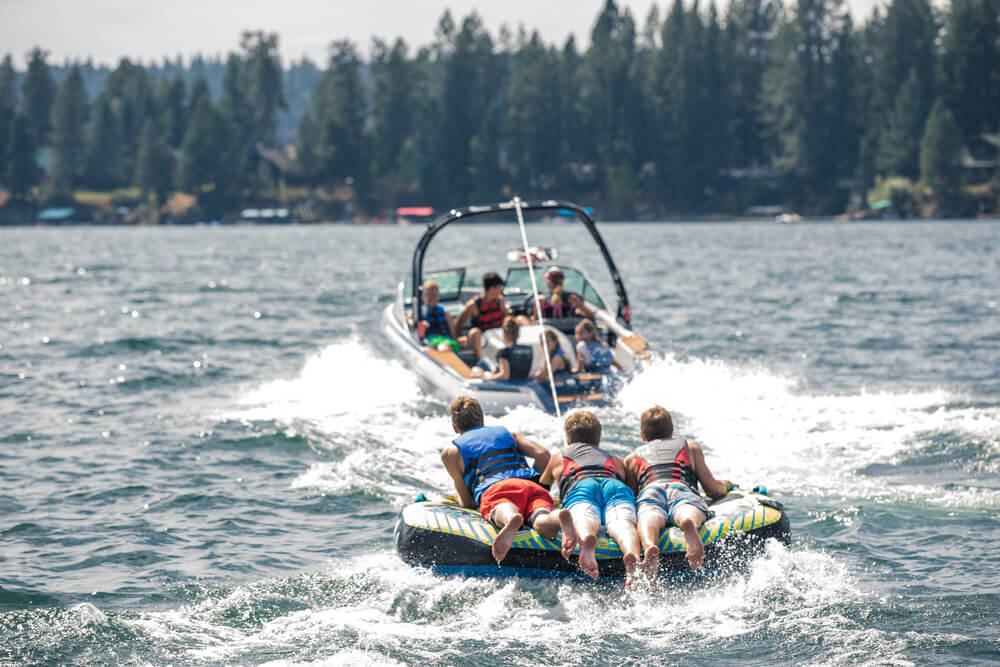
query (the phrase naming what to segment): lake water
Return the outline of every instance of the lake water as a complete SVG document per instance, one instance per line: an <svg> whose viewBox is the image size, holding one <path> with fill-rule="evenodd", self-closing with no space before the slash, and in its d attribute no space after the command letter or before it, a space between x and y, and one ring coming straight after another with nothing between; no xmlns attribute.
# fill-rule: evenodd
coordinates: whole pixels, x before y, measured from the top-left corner
<svg viewBox="0 0 1000 667"><path fill-rule="evenodd" d="M0 664L769 664L986 664L1000 661L1000 225L972 222L601 225L628 288L636 327L655 347L656 362L624 387L617 405L599 409L606 447L622 455L638 444L638 414L656 402L673 411L679 432L701 441L713 472L747 487L762 483L789 509L792 546L771 545L744 574L666 583L657 590L624 595L620 582L443 577L407 566L396 557L391 535L399 510L419 494L438 495L451 488L437 455L452 436L445 403L427 395L380 335L381 310L390 302L421 230L415 227L15 228L0 232ZM472 226L442 242L440 262L474 251L494 252L518 245L516 227ZM557 417L521 408L496 421L551 447L561 442ZM558 244L568 262L580 265L590 244L573 225L532 225L528 238Z"/></svg>

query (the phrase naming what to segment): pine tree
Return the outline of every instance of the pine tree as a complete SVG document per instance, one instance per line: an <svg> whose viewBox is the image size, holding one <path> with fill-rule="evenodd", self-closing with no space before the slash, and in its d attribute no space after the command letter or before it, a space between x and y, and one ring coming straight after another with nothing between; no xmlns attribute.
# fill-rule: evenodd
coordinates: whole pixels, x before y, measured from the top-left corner
<svg viewBox="0 0 1000 667"><path fill-rule="evenodd" d="M248 31L242 34L240 44L243 54L243 62L244 90L246 101L249 105L251 136L254 145L259 142L266 146L273 146L275 142L276 115L278 111L286 106L283 89L283 72L278 51L279 39L277 33L269 33Z"/></svg>
<svg viewBox="0 0 1000 667"><path fill-rule="evenodd" d="M74 67L58 89L52 112L52 144L54 149L53 184L56 192L63 196L71 196L84 163L85 151L84 129L89 110L88 102L84 88L82 76L78 67Z"/></svg>
<svg viewBox="0 0 1000 667"><path fill-rule="evenodd" d="M1000 18L1000 0L951 0L948 6L941 54L942 92L948 106L952 110L966 141L983 132L994 132L1000 129Z"/></svg>
<svg viewBox="0 0 1000 667"><path fill-rule="evenodd" d="M83 184L101 190L110 190L122 184L122 141L119 121L112 109L112 102L106 94L101 94L94 102L90 121L85 132L85 150Z"/></svg>
<svg viewBox="0 0 1000 667"><path fill-rule="evenodd" d="M903 176L910 179L916 179L919 173L919 159L920 143L925 121L921 108L922 89L917 73L913 70L903 86L887 119L887 124L880 134L875 164L879 173L889 176Z"/></svg>
<svg viewBox="0 0 1000 667"><path fill-rule="evenodd" d="M228 129L225 118L215 107L207 95L201 97L197 108L192 111L180 152L177 171L177 187L184 191L195 194L208 214L217 217L223 215L225 202L222 194L232 189L228 182L228 171L225 158L227 142L226 136Z"/></svg>
<svg viewBox="0 0 1000 667"><path fill-rule="evenodd" d="M961 184L960 161L962 141L960 129L952 114L940 97L935 103L928 118L921 142L920 159L920 175L923 182L931 188L934 197L947 211L955 205Z"/></svg>
<svg viewBox="0 0 1000 667"><path fill-rule="evenodd" d="M147 118L144 123L139 144L135 177L135 184L141 188L143 200L148 200L149 195L153 194L157 204L164 204L172 181L172 156L163 134L152 118Z"/></svg>
<svg viewBox="0 0 1000 667"><path fill-rule="evenodd" d="M880 32L880 57L876 61L878 89L882 100L882 108L887 111L893 108L909 78L916 77L919 97L911 99L911 103L916 103L921 129L934 98L936 58L935 42L938 31L930 0L890 0Z"/></svg>
<svg viewBox="0 0 1000 667"><path fill-rule="evenodd" d="M397 39L391 50L383 43L376 40L371 67L374 83L373 106L373 154L377 174L393 174L399 169L404 145L413 132L414 125L413 108L413 89L412 68L408 61L406 43Z"/></svg>
<svg viewBox="0 0 1000 667"><path fill-rule="evenodd" d="M12 123L17 111L17 102L16 73L9 53L0 64L0 187L4 183L7 177L7 169L8 161L7 146L10 136Z"/></svg>
<svg viewBox="0 0 1000 667"><path fill-rule="evenodd" d="M171 79L162 81L155 91L154 98L154 104L159 126L163 129L168 145L173 148L179 147L185 135L187 118L186 97L186 87L183 79L178 75Z"/></svg>
<svg viewBox="0 0 1000 667"><path fill-rule="evenodd" d="M39 147L48 145L51 126L51 114L56 92L56 85L47 62L48 52L36 47L28 55L28 67L22 83L22 102L24 115L28 120L32 144Z"/></svg>
<svg viewBox="0 0 1000 667"><path fill-rule="evenodd" d="M40 172L35 160L36 147L31 132L30 122L24 113L18 113L10 125L10 133L7 143L7 155L11 156L8 161L5 181L7 188L14 199L24 199L30 192L32 187L40 181Z"/></svg>
<svg viewBox="0 0 1000 667"><path fill-rule="evenodd" d="M103 92L108 98L117 120L121 149L121 174L134 174L137 168L137 159L140 141L145 120L153 115L152 88L147 70L124 57L109 75Z"/></svg>

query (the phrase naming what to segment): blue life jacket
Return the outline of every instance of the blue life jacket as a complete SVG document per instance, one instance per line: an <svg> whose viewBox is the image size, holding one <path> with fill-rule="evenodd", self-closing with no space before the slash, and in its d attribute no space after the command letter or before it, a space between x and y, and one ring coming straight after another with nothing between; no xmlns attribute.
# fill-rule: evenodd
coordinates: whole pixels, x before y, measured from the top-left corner
<svg viewBox="0 0 1000 667"><path fill-rule="evenodd" d="M609 368L613 362L613 354L609 346L601 341L586 344L592 360L586 366L586 370L601 370Z"/></svg>
<svg viewBox="0 0 1000 667"><path fill-rule="evenodd" d="M436 336L441 336L451 338L452 334L449 327L443 306L440 304L436 304L434 310L430 311L425 303L421 307L422 319L429 323L425 337Z"/></svg>
<svg viewBox="0 0 1000 667"><path fill-rule="evenodd" d="M480 426L465 432L453 441L462 455L464 466L464 480L478 506L482 495L490 486L505 479L514 478L537 480L540 474L529 466L524 456L518 451L516 442L508 430L501 426L492 427Z"/></svg>

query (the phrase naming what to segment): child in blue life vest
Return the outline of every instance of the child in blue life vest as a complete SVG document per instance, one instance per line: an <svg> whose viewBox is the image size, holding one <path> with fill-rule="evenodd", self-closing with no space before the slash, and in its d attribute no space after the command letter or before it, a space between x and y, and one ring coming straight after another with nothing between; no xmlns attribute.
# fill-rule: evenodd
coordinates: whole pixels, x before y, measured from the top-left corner
<svg viewBox="0 0 1000 667"><path fill-rule="evenodd" d="M575 329L577 360L577 371L600 371L605 370L613 366L617 368L622 368L614 359L610 347L599 338L596 326L591 320L585 319L578 324Z"/></svg>
<svg viewBox="0 0 1000 667"><path fill-rule="evenodd" d="M418 325L420 335L430 347L443 351L452 350L458 354L460 347L454 336L454 325L451 317L439 303L440 294L439 285L435 280L428 280L423 284L422 295L421 317Z"/></svg>
<svg viewBox="0 0 1000 667"><path fill-rule="evenodd" d="M563 534L564 554L566 544L576 545L576 537L570 513L565 509L555 510L549 491L538 483L540 471L544 470L550 459L549 451L545 447L501 426L486 427L481 406L476 399L461 395L450 406L452 427L460 436L441 452L442 461L453 482L461 504L469 508L478 508L482 516L499 528L492 547L492 554L499 565L505 558L519 529L526 524L548 539L555 540L560 530ZM533 459L533 464L529 466L526 457Z"/></svg>
<svg viewBox="0 0 1000 667"><path fill-rule="evenodd" d="M552 455L540 480L543 486L558 482L562 506L569 510L580 546L578 564L584 572L596 580L600 576L596 556L597 534L602 524L621 549L626 576L626 588L631 588L638 563L640 545L636 525L636 505L634 492L625 484L626 474L622 458L600 449L601 423L593 413L582 411L570 415L564 424L568 447ZM566 539L564 530L562 549L563 556L568 558L575 546Z"/></svg>

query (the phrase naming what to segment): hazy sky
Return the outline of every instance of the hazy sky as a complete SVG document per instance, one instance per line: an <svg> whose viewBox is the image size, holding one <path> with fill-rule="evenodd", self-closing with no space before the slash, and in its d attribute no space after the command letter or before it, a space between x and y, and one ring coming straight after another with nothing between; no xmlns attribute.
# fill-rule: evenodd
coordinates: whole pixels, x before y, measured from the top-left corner
<svg viewBox="0 0 1000 667"><path fill-rule="evenodd" d="M520 23L529 31L537 28L546 43L561 44L571 32L581 45L588 42L591 26L605 0L377 0L360 1L334 0L0 0L0 54L12 53L19 68L24 66L24 54L36 44L50 52L50 62L61 63L67 58L93 58L96 63L115 64L123 55L146 62L200 52L210 56L236 50L242 29L263 29L280 34L281 52L286 61L307 55L319 64L325 63L328 44L335 39L350 38L367 56L373 35L389 40L402 36L412 48L431 42L438 19L448 7L457 21L475 9L493 35L503 23L515 30ZM618 0L619 7L629 7L641 27L654 0ZM866 19L877 0L848 0L856 20ZM658 1L662 16L673 0Z"/></svg>

